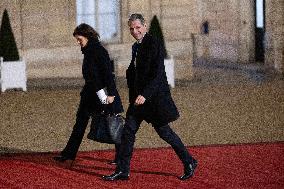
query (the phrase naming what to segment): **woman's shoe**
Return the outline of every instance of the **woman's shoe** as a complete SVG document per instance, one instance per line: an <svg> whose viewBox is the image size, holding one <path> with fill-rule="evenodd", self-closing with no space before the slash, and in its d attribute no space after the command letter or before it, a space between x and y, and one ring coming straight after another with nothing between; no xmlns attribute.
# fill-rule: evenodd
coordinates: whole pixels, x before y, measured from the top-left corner
<svg viewBox="0 0 284 189"><path fill-rule="evenodd" d="M197 162L194 158L192 162L192 163L189 164L184 166L184 175L183 175L180 177L178 178L181 180L186 180L190 178L194 175L194 172L196 168L198 163Z"/></svg>

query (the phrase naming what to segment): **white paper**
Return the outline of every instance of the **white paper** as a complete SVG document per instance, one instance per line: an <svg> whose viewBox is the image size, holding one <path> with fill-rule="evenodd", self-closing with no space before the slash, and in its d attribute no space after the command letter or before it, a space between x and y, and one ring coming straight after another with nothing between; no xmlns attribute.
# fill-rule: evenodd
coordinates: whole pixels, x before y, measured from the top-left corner
<svg viewBox="0 0 284 189"><path fill-rule="evenodd" d="M107 104L107 99L106 101L107 97L107 94L105 89L102 89L96 92L96 93L102 104Z"/></svg>

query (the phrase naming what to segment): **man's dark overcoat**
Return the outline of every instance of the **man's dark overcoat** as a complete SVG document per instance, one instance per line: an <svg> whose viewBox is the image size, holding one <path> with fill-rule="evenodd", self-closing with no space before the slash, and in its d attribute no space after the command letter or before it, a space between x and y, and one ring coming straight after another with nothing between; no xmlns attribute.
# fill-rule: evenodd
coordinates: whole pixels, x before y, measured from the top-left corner
<svg viewBox="0 0 284 189"><path fill-rule="evenodd" d="M160 126L166 125L166 124L175 120L179 117L179 113L173 100L171 96L170 89L167 80L164 63L164 54L161 46L161 42L157 39L150 35L151 34L146 33L141 43L135 43L132 48L135 49L138 45L137 56L135 50L132 53L132 59L130 64L126 72L127 83L129 90L129 99L130 105L127 112L127 116L132 115L145 120L150 123ZM134 105L135 100L138 95L141 95L146 98L145 104L138 106Z"/></svg>

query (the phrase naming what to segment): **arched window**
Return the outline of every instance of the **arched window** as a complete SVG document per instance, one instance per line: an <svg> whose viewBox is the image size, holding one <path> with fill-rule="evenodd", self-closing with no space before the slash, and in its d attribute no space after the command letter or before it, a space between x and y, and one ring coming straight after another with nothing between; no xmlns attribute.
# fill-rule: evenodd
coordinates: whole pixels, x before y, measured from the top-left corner
<svg viewBox="0 0 284 189"><path fill-rule="evenodd" d="M96 29L99 33L101 37L101 40L110 42L113 41L117 41L119 38L119 31L120 25L119 20L120 22L119 16L120 18L119 11L119 0L76 0L77 10L77 26L81 23L86 23L90 25Z"/></svg>

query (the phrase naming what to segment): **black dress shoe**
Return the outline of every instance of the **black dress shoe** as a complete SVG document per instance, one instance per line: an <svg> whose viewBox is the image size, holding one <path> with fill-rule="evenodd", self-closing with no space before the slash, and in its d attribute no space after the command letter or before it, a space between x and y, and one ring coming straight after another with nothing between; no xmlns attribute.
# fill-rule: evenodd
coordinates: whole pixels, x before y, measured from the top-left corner
<svg viewBox="0 0 284 189"><path fill-rule="evenodd" d="M190 178L194 175L194 172L197 166L197 161L195 160L194 159L192 163L185 166L184 169L184 176L183 174L180 178L180 180L186 180Z"/></svg>
<svg viewBox="0 0 284 189"><path fill-rule="evenodd" d="M71 158L63 156L57 156L52 158L55 159L53 160L60 162L64 162L68 160L70 160L74 161L75 159L76 158Z"/></svg>
<svg viewBox="0 0 284 189"><path fill-rule="evenodd" d="M117 172L112 173L114 174L103 176L102 179L108 181L123 180L128 180L129 178L129 174L127 173L125 173L121 171Z"/></svg>

